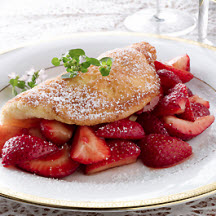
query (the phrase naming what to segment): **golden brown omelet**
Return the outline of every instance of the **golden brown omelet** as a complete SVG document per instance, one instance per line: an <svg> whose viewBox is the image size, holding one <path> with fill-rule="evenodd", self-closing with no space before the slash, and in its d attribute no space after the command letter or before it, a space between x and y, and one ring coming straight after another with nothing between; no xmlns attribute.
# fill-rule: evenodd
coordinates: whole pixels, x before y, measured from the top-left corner
<svg viewBox="0 0 216 216"><path fill-rule="evenodd" d="M156 58L156 49L147 43L141 42L125 48L121 48L109 51L101 55L99 58L106 56L114 59L113 65L109 76L103 77L96 66L91 66L86 74L80 73L77 77L69 79L61 79L61 75L55 78L47 81L30 90L20 94L6 103L2 110L2 121L9 121L13 119L24 119L33 118L54 119L58 121L70 124L83 125L93 125L110 122L122 119L127 117L141 109L159 94L159 87L160 89L159 79L156 74L153 63Z"/></svg>

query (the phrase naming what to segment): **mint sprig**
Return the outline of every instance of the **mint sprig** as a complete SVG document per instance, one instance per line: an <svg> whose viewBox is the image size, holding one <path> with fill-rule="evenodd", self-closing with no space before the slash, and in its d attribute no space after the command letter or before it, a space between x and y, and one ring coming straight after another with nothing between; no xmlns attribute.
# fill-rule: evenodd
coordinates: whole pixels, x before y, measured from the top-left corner
<svg viewBox="0 0 216 216"><path fill-rule="evenodd" d="M108 76L111 70L112 64L114 60L113 59L109 57L105 57L99 60L95 58L91 58L87 56L86 55L83 49L71 49L67 54L63 54L60 58L54 57L52 60L52 64L55 66L59 66L63 61L63 64L66 69L67 73L64 74L60 77L64 79L76 77L78 75L78 71L84 73L88 72L88 68L92 65L98 66L100 72L102 76Z"/></svg>
<svg viewBox="0 0 216 216"><path fill-rule="evenodd" d="M23 91L25 91L26 87L26 85L25 81L20 80L20 77L18 76L15 77L17 78L12 79L11 78L9 82L12 86L12 93L15 97L18 93L16 89L17 88L19 88Z"/></svg>
<svg viewBox="0 0 216 216"><path fill-rule="evenodd" d="M8 76L12 79L9 80L9 84L11 84L12 88L12 93L15 97L21 89L21 92L23 92L32 88L36 86L39 81L40 71L36 71L31 75L24 75L24 76L20 78L20 76L15 74L13 74ZM23 78L24 77L26 78Z"/></svg>

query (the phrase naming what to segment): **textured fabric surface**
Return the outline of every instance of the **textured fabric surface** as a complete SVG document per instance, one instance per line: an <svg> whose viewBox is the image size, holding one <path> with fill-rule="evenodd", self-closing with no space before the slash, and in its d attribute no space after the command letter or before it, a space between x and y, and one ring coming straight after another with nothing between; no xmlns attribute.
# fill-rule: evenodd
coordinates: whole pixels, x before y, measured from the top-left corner
<svg viewBox="0 0 216 216"><path fill-rule="evenodd" d="M137 11L147 7L155 7L156 1L146 0L66 0L62 1L58 0L18 0L9 0L5 1L1 1L0 14L0 52L17 47L25 43L31 43L40 40L44 40L75 32L104 31L127 31L123 23L124 19L129 15ZM90 213L70 212L45 208L31 206L0 198L0 215L5 216L34 216L38 215L49 216L108 216L139 216L143 215L150 216L178 216L216 215L216 197L212 196L207 198L197 200L189 203L156 209L130 212L116 213ZM198 11L198 0L191 0L187 1L179 0L161 1L161 7L166 7L175 8L186 11L196 16ZM209 39L216 40L216 2L210 2L208 35ZM197 40L197 28L194 31L183 37L188 39Z"/></svg>

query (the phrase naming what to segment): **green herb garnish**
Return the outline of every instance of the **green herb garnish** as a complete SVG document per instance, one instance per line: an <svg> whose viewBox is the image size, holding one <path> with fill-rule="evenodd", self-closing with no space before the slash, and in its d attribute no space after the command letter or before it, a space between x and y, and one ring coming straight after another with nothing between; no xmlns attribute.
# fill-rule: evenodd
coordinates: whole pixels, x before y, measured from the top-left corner
<svg viewBox="0 0 216 216"><path fill-rule="evenodd" d="M32 69L25 75L24 75L21 77L18 75L14 73L10 74L9 77L10 79L9 84L11 84L12 88L12 93L15 97L18 93L18 88L19 90L19 92L23 92L30 89L34 87L39 83L43 81L45 79L46 75L44 75L45 71L44 69L40 70L34 72L34 69Z"/></svg>
<svg viewBox="0 0 216 216"><path fill-rule="evenodd" d="M84 50L80 49L72 49L66 54L62 55L62 57L58 58L56 57L52 59L52 64L55 66L59 66L62 62L68 73L62 75L61 78L65 79L66 78L72 78L77 76L79 71L83 72L81 73L85 73L87 72L90 65L94 65L99 67L99 70L102 76L108 76L112 67L113 59L109 57L105 57L99 60L95 58L90 58L86 56Z"/></svg>

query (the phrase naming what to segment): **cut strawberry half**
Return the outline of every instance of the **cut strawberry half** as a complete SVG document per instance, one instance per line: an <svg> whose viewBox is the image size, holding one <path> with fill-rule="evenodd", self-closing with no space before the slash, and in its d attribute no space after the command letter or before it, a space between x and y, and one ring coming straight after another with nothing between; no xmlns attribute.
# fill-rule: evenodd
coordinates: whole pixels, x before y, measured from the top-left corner
<svg viewBox="0 0 216 216"><path fill-rule="evenodd" d="M94 131L89 127L85 126L80 126L76 131L75 135L72 142L71 154L71 158L76 161L83 164L88 164L95 163L99 161L101 161L110 157L110 150L108 146L106 144L105 140L102 139L95 135Z"/></svg>
<svg viewBox="0 0 216 216"><path fill-rule="evenodd" d="M58 150L57 146L49 142L43 140L37 137L35 137L28 135L23 135L21 136L17 136L10 139L6 142L2 150L2 163L4 166L17 164L18 163L42 157Z"/></svg>
<svg viewBox="0 0 216 216"><path fill-rule="evenodd" d="M39 127L41 119L37 118L32 118L28 119L13 119L4 121L4 124L7 125L16 127L25 128Z"/></svg>
<svg viewBox="0 0 216 216"><path fill-rule="evenodd" d="M181 119L174 116L165 116L163 119L165 126L167 130L170 135L181 139L184 140L189 140L196 136L200 134L204 131L214 122L215 118L214 116L207 116L201 117L197 119L193 122Z"/></svg>
<svg viewBox="0 0 216 216"><path fill-rule="evenodd" d="M155 168L164 168L172 166L184 161L187 158L192 154L192 147L187 143L181 140L174 137L172 137L160 134L150 134L143 139L139 141L139 145L141 149L141 158L144 164L147 166Z"/></svg>
<svg viewBox="0 0 216 216"><path fill-rule="evenodd" d="M61 149L56 152L44 157L37 159L20 163L17 164L18 167L24 170L41 176L55 178L62 178L67 176L71 174L76 171L76 170L79 166L79 163L76 162L71 159L70 154L70 148L66 143L65 145L61 147Z"/></svg>
<svg viewBox="0 0 216 216"><path fill-rule="evenodd" d="M183 83L189 82L194 76L189 72L185 70L181 70L169 65L161 63L162 62L156 61L154 62L155 66L155 67L157 71L161 69L165 69L171 71L177 75Z"/></svg>
<svg viewBox="0 0 216 216"><path fill-rule="evenodd" d="M183 113L185 110L185 106L188 99L187 87L183 84L182 83L178 83L175 87L169 90L169 94L165 96L161 100L154 110L153 113L158 116L172 115L177 114Z"/></svg>
<svg viewBox="0 0 216 216"><path fill-rule="evenodd" d="M210 104L209 101L207 101L197 95L193 95L192 97L189 97L190 102L193 103L199 103L204 105L205 107L210 108Z"/></svg>
<svg viewBox="0 0 216 216"><path fill-rule="evenodd" d="M192 97L193 96L193 92L187 87L188 97Z"/></svg>
<svg viewBox="0 0 216 216"><path fill-rule="evenodd" d="M192 103L188 100L190 99L188 99L185 106L186 107L184 113L183 113L177 116L180 118L185 119L183 120L195 121L195 118L196 120L192 107Z"/></svg>
<svg viewBox="0 0 216 216"><path fill-rule="evenodd" d="M40 126L42 133L48 140L57 145L62 145L69 141L72 137L75 126L73 125L69 125L53 120L45 120L45 119L41 121Z"/></svg>
<svg viewBox="0 0 216 216"><path fill-rule="evenodd" d="M161 85L163 90L165 94L167 94L169 89L173 88L176 84L181 83L182 83L182 82L178 76L173 72L165 69L160 69L162 70L158 70L157 73L159 76Z"/></svg>
<svg viewBox="0 0 216 216"><path fill-rule="evenodd" d="M160 119L151 113L147 112L145 112L138 116L137 121L143 128L146 134L153 134L151 133L160 134L169 135L166 129Z"/></svg>
<svg viewBox="0 0 216 216"><path fill-rule="evenodd" d="M208 108L202 104L198 103L192 103L188 100L187 104L186 102L186 107L185 112L179 115L178 117L182 118L183 119L191 121L195 121L196 119L201 117L210 115L210 112Z"/></svg>
<svg viewBox="0 0 216 216"><path fill-rule="evenodd" d="M107 159L100 162L88 165L87 165L85 170L86 174L91 174L106 170L111 168L129 164L136 162L138 155L139 157L140 151L140 150L138 146L132 142L131 141L123 140L110 140L108 141L107 142L107 146L108 145L111 151L111 156Z"/></svg>
<svg viewBox="0 0 216 216"><path fill-rule="evenodd" d="M132 121L131 121L128 119L123 119L118 121L106 124L106 125L99 128L95 131L95 134L100 137L118 139L139 139L143 138L145 134L143 129L141 125L139 123Z"/></svg>
<svg viewBox="0 0 216 216"><path fill-rule="evenodd" d="M198 103L191 103L193 112L196 119L201 117L210 115L210 112L208 108L202 104Z"/></svg>
<svg viewBox="0 0 216 216"><path fill-rule="evenodd" d="M0 125L0 157L2 154L2 149L6 141L13 137L18 136L25 134L28 134L28 130L26 129L21 128L7 125Z"/></svg>
<svg viewBox="0 0 216 216"><path fill-rule="evenodd" d="M190 71L190 59L188 55L187 54L183 54L185 55L178 56L166 62L166 64L173 66L173 67L181 70Z"/></svg>
<svg viewBox="0 0 216 216"><path fill-rule="evenodd" d="M28 134L32 136L34 136L40 138L44 140L46 140L46 139L43 135L40 129L41 128L29 128L28 130Z"/></svg>

